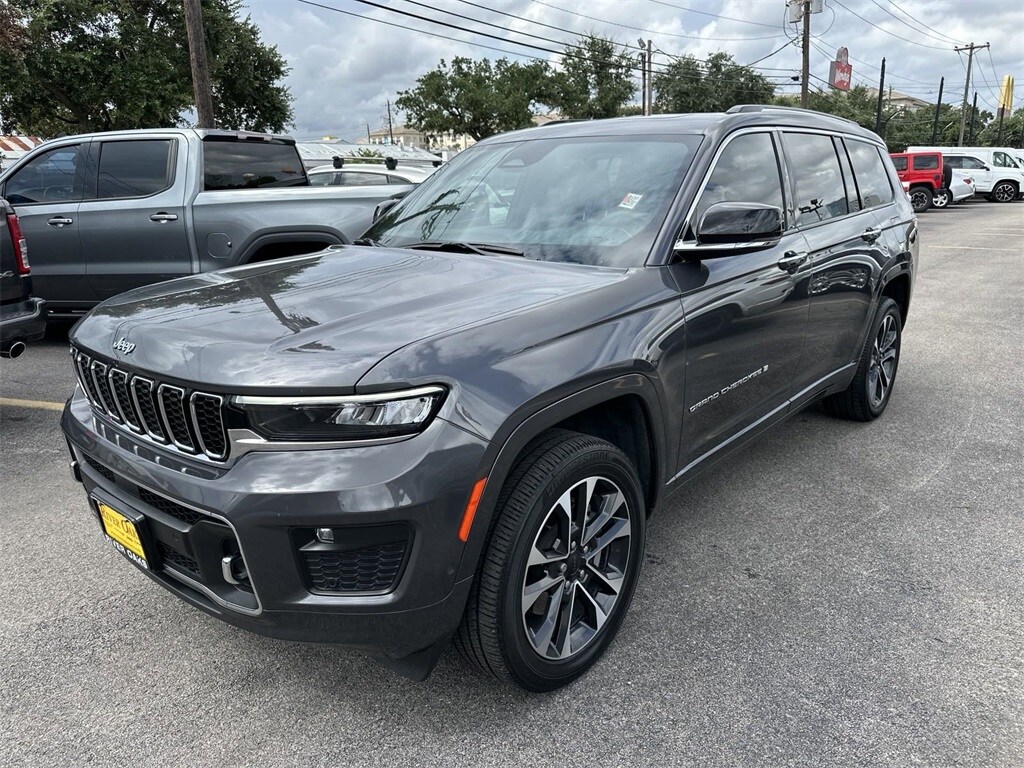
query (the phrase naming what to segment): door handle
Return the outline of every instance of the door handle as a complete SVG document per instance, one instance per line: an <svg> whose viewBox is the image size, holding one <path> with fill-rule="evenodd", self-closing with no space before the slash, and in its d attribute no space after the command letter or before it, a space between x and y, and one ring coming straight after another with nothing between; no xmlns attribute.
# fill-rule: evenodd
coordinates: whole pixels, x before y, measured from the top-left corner
<svg viewBox="0 0 1024 768"><path fill-rule="evenodd" d="M787 251L784 255L778 262L778 267L783 270L791 273L795 272L798 268L808 260L809 254L806 252Z"/></svg>
<svg viewBox="0 0 1024 768"><path fill-rule="evenodd" d="M66 217L60 216L56 216L51 218L46 222L51 226L58 227L63 227L69 225L73 223L73 219Z"/></svg>
<svg viewBox="0 0 1024 768"><path fill-rule="evenodd" d="M882 233L881 229L877 227L867 228L861 235L861 238L868 243L873 243L879 239Z"/></svg>
<svg viewBox="0 0 1024 768"><path fill-rule="evenodd" d="M150 220L161 224L178 220L178 215L164 212L159 212L149 216Z"/></svg>

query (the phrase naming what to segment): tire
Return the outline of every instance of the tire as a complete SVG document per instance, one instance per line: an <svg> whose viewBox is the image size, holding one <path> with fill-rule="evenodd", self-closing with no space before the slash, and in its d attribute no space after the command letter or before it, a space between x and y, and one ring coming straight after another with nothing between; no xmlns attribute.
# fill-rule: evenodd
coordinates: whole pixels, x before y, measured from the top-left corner
<svg viewBox="0 0 1024 768"><path fill-rule="evenodd" d="M1017 185L1010 181L999 181L993 188L989 196L989 199L996 202L1005 203L1012 202L1017 198L1018 190Z"/></svg>
<svg viewBox="0 0 1024 768"><path fill-rule="evenodd" d="M922 186L917 186L911 188L908 194L915 213L922 213L928 210L932 203L932 189Z"/></svg>
<svg viewBox="0 0 1024 768"><path fill-rule="evenodd" d="M637 471L623 452L606 441L573 432L552 430L529 447L513 469L500 494L482 564L474 580L464 617L454 639L457 650L484 673L534 692L552 691L580 677L597 661L614 638L628 609L642 564L646 526L646 512ZM569 505L579 526L571 529L563 506ZM588 515L583 500L589 496L591 506L603 504Z"/></svg>
<svg viewBox="0 0 1024 768"><path fill-rule="evenodd" d="M942 209L948 207L953 201L951 192L946 189L941 189L934 194L932 200L932 206L938 209Z"/></svg>
<svg viewBox="0 0 1024 768"><path fill-rule="evenodd" d="M891 298L883 297L877 311L862 353L855 376L846 390L825 398L823 404L827 413L832 416L845 419L866 422L876 419L884 412L892 393L898 368L902 336L902 319L898 305ZM888 359L889 365L884 364Z"/></svg>

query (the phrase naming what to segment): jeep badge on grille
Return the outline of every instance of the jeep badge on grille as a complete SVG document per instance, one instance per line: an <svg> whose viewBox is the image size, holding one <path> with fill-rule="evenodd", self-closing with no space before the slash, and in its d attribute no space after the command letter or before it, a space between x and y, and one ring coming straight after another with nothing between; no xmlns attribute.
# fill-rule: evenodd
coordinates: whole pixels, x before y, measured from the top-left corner
<svg viewBox="0 0 1024 768"><path fill-rule="evenodd" d="M126 355L131 353L136 348L136 344L128 341L125 337L120 337L112 346L112 350L121 352Z"/></svg>

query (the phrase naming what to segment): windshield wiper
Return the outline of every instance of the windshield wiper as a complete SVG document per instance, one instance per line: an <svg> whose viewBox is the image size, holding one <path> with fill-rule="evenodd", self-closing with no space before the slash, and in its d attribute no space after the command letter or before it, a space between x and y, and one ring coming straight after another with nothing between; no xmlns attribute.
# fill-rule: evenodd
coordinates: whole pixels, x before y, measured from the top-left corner
<svg viewBox="0 0 1024 768"><path fill-rule="evenodd" d="M481 255L496 254L518 256L525 256L524 250L518 247L499 244L453 241L421 241L397 247L413 249L445 251L461 253L473 253Z"/></svg>

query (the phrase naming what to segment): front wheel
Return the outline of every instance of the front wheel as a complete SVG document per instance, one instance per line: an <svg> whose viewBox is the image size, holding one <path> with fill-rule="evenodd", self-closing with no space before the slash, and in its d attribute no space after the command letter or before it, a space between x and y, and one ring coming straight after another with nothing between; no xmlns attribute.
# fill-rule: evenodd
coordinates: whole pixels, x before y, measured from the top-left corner
<svg viewBox="0 0 1024 768"><path fill-rule="evenodd" d="M990 199L994 201L1003 203L1010 202L1016 199L1018 192L1016 185L1011 182L1004 181L998 183L993 189L990 195Z"/></svg>
<svg viewBox="0 0 1024 768"><path fill-rule="evenodd" d="M885 409L892 393L899 362L902 331L902 318L898 305L890 298L884 297L878 309L859 362L857 371L848 388L842 392L825 398L823 402L826 412L835 417L867 422L879 417Z"/></svg>
<svg viewBox="0 0 1024 768"><path fill-rule="evenodd" d="M932 191L925 187L919 186L911 188L909 195L912 206L915 213L922 213L928 210L932 202Z"/></svg>
<svg viewBox="0 0 1024 768"><path fill-rule="evenodd" d="M646 519L639 479L632 463L618 448L602 440L573 432L557 431L538 441L517 464L500 495L495 512L496 518L481 568L473 585L464 618L454 641L461 654L483 671L532 691L550 691L570 683L585 672L598 660L615 636L631 601L643 557Z"/></svg>

